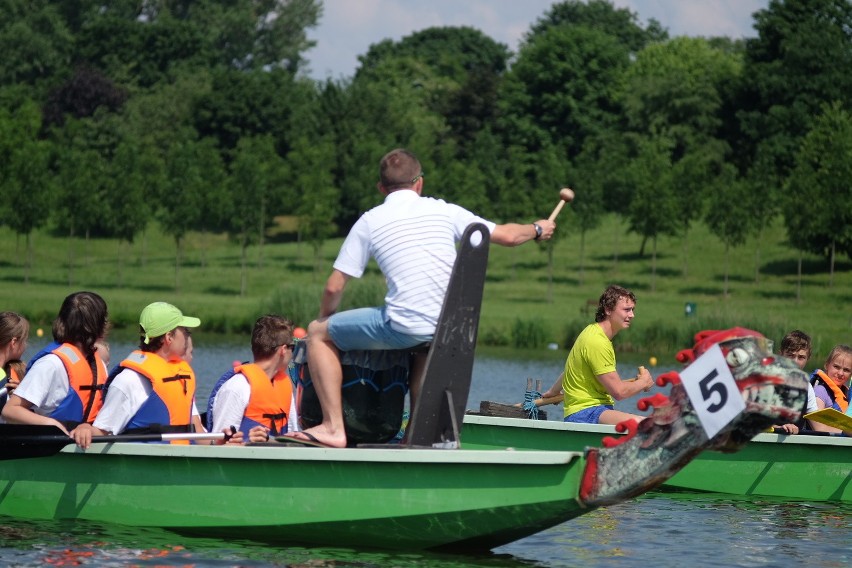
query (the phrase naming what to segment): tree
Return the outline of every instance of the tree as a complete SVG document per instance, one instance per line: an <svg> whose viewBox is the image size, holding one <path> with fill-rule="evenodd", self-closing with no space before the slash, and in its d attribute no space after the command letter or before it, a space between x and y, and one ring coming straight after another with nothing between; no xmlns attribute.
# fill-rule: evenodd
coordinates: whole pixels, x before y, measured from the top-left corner
<svg viewBox="0 0 852 568"><path fill-rule="evenodd" d="M725 86L739 78L740 62L736 54L714 48L705 39L679 37L667 42L650 45L641 51L625 75L622 97L628 129L643 136L665 138L671 143L670 158L672 164L671 181L677 213L669 222L682 237L684 276L688 274L688 237L691 224L702 215L704 198L717 183L729 154L728 144L720 137L723 124L722 110L725 100Z"/></svg>
<svg viewBox="0 0 852 568"><path fill-rule="evenodd" d="M35 85L62 73L70 63L73 46L73 35L63 20L60 7L56 6L54 2L26 0L5 0L0 6L0 50L4 55L0 64L0 85L21 84Z"/></svg>
<svg viewBox="0 0 852 568"><path fill-rule="evenodd" d="M219 181L211 178L212 172L206 169L210 164L210 158L203 155L211 149L195 139L195 132L188 131L170 147L165 164L167 182L163 186L163 191L158 200L159 205L156 214L163 231L175 240L175 292L179 291L180 287L179 273L182 259L182 245L187 232L200 224L205 194L210 184ZM218 152L212 150L218 158Z"/></svg>
<svg viewBox="0 0 852 568"><path fill-rule="evenodd" d="M370 46L367 53L358 57L360 66L356 73L356 77L371 73L385 60L390 58L409 57L427 65L435 74L453 80L456 85L462 85L471 73L488 73L499 75L505 71L510 55L508 47L495 41L480 31L470 27L432 27L413 33L397 42L387 39Z"/></svg>
<svg viewBox="0 0 852 568"><path fill-rule="evenodd" d="M509 47L495 41L480 31L469 27L434 27L416 32L397 41L387 39L371 46L366 54L359 56L360 66L356 72L355 81L380 79L385 70L382 64L390 60L408 59L416 64L396 67L408 75L406 79L423 87L432 86L430 95L423 100L427 109L443 116L457 145L456 150L464 155L471 147L471 143L478 133L497 116L497 94L501 77L505 73L510 56Z"/></svg>
<svg viewBox="0 0 852 568"><path fill-rule="evenodd" d="M194 107L193 125L201 138L210 137L216 139L227 161L241 138L270 135L275 142L278 153L283 156L290 150L288 141L298 129L293 125L302 120L299 115L311 113L309 108L313 101L313 86L305 81L295 79L291 74L280 70L272 70L268 72L244 72L233 70L218 70L213 73L209 90L199 91L198 100Z"/></svg>
<svg viewBox="0 0 852 568"><path fill-rule="evenodd" d="M704 219L711 230L725 245L725 267L723 296L728 297L729 268L730 249L743 244L748 234L748 220L751 212L742 205L750 189L747 184L737 178L735 168L730 165L725 165L723 174L718 177L718 185L709 194L707 211Z"/></svg>
<svg viewBox="0 0 852 568"><path fill-rule="evenodd" d="M44 108L44 117L45 128L62 125L68 116L78 119L88 117L92 117L100 107L114 113L119 111L128 98L128 93L100 72L87 66L78 66L68 79L48 94L48 98Z"/></svg>
<svg viewBox="0 0 852 568"><path fill-rule="evenodd" d="M638 15L625 8L615 8L611 1L603 0L591 0L584 2L577 0L568 0L554 3L545 15L537 20L526 37L526 41L554 27L567 26L583 26L600 31L615 38L632 53L636 53L650 43L665 41L668 36L667 31L654 19L649 19L647 27L643 27L638 21Z"/></svg>
<svg viewBox="0 0 852 568"><path fill-rule="evenodd" d="M185 69L203 67L214 68L218 67L246 71L283 70L293 76L305 66L304 52L316 43L307 38L307 30L317 24L323 8L316 0L213 0L182 1L124 2L100 3L99 9L83 11L83 18L76 17L69 9L65 17L79 19L74 25L77 30L78 57L106 71L109 75L122 78L122 82L148 87L167 80Z"/></svg>
<svg viewBox="0 0 852 568"><path fill-rule="evenodd" d="M164 182L163 163L157 151L136 138L124 136L120 138L109 163L110 176L105 193L105 203L109 212L109 227L111 235L119 240L118 261L118 285L123 285L123 260L127 255L122 250L122 243L132 244L139 233L144 231L153 216L157 196L162 194L162 186Z"/></svg>
<svg viewBox="0 0 852 568"><path fill-rule="evenodd" d="M759 37L746 41L743 81L738 101L743 137L742 155L750 158L749 163L760 158L762 170L771 166L774 179L785 180L796 162L795 157L802 139L810 130L822 104L840 101L847 109L852 103L852 74L847 72L852 66L852 4L847 0L773 0L767 7L755 13L755 27Z"/></svg>
<svg viewBox="0 0 852 568"><path fill-rule="evenodd" d="M833 284L835 261L837 251L852 256L852 166L852 115L837 102L826 106L812 129L804 139L785 189L784 213L789 237L793 246L801 251L813 252L830 258L830 275L829 286Z"/></svg>
<svg viewBox="0 0 852 568"><path fill-rule="evenodd" d="M571 159L579 154L586 139L609 129L615 124L621 111L617 98L618 88L623 73L629 63L629 52L616 39L602 32L584 27L561 26L551 28L534 36L522 47L515 63L506 77L501 98L504 131L509 140L522 145L531 153L537 152L549 143L564 149L564 158Z"/></svg>
<svg viewBox="0 0 852 568"><path fill-rule="evenodd" d="M240 295L244 296L247 291L247 251L250 244L257 243L261 246L258 263L261 262L263 240L266 228L273 214L269 206L276 183L283 177L280 172L284 165L283 161L275 151L272 138L268 136L247 137L239 141L230 170L228 185L232 209L228 222L229 234L239 242L241 253L241 264Z"/></svg>
<svg viewBox="0 0 852 568"><path fill-rule="evenodd" d="M41 114L34 101L28 101L11 113L5 109L0 109L0 192L7 202L10 213L5 221L17 234L26 236L26 258L25 283L29 283L30 272L33 264L33 249L31 235L34 230L44 225L51 205L50 200L53 180L48 167L52 146L49 141L38 139L38 133L41 127Z"/></svg>
<svg viewBox="0 0 852 568"><path fill-rule="evenodd" d="M298 139L293 150L286 158L293 175L291 183L298 197L291 206L299 218L300 239L308 241L313 249L316 274L321 268L321 249L324 242L336 233L337 228L332 220L336 217L340 199L339 190L334 184L332 173L329 167L333 153L333 147L329 142L319 141L311 141L305 136Z"/></svg>
<svg viewBox="0 0 852 568"><path fill-rule="evenodd" d="M587 233L599 226L604 212L604 199L606 180L605 176L599 174L600 147L594 144L594 140L590 138L575 161L570 183L577 196L570 206L575 215L571 222L580 230L579 271L579 284L584 284L585 237Z"/></svg>
<svg viewBox="0 0 852 568"><path fill-rule="evenodd" d="M677 214L677 204L672 181L671 150L674 142L664 137L655 137L648 139L637 139L637 156L629 166L630 176L634 185L634 195L630 205L629 216L630 230L644 237L638 254L643 255L647 239L652 239L651 290L656 291L657 237L662 234L676 234L676 225L672 220Z"/></svg>
<svg viewBox="0 0 852 568"><path fill-rule="evenodd" d="M69 236L68 279L69 286L73 285L74 261L74 243L79 234L83 234L87 243L92 231L105 224L104 194L109 175L105 161L101 154L89 146L86 132L91 128L90 121L71 118L65 122L63 129L54 129L56 154L54 167L56 179L57 197L54 207L54 218L57 226L66 230Z"/></svg>

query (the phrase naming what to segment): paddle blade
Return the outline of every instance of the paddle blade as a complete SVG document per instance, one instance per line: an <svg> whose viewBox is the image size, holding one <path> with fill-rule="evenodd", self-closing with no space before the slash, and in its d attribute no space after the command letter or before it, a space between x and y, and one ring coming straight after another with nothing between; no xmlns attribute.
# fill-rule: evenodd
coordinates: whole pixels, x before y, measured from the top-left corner
<svg viewBox="0 0 852 568"><path fill-rule="evenodd" d="M36 458L54 455L64 447L74 443L73 439L68 436L59 428L54 426L7 424L0 424L0 460Z"/></svg>

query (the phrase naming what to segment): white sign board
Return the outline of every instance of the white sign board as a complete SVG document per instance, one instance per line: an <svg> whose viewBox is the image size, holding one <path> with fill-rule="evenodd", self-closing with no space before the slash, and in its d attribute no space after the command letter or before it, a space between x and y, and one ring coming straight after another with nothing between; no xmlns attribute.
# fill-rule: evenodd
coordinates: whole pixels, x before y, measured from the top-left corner
<svg viewBox="0 0 852 568"><path fill-rule="evenodd" d="M745 403L727 364L721 349L717 343L680 373L682 383L708 437L712 438L745 409Z"/></svg>

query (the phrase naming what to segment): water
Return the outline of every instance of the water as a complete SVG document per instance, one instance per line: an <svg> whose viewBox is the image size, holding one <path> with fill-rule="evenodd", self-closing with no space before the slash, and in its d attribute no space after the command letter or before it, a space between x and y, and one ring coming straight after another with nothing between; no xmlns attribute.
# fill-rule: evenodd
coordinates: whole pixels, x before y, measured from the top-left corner
<svg viewBox="0 0 852 568"><path fill-rule="evenodd" d="M759 567L805 565L812 567L844 567L852 564L852 512L849 507L834 503L789 502L711 494L674 494L652 493L638 499L596 511L482 555L452 555L422 552L361 551L333 548L273 547L251 543L238 534L228 541L187 537L156 529L141 529L86 523L21 521L0 516L0 563L4 566L135 566L258 567L262 566L325 567L445 566L542 567L601 566L634 567L728 566ZM552 385L564 362L556 359L521 361L482 356L475 363L468 408L478 408L480 401L521 402L528 377L541 378L545 389ZM199 406L203 405L216 379L234 361L250 358L249 346L226 345L204 346L198 336L193 364L199 378ZM114 363L134 346L113 341L112 354ZM626 364L618 368L622 377L635 375L637 366ZM618 402L619 409L635 412L635 399ZM548 419L561 420L561 408L549 406ZM27 356L31 356L42 345L34 344ZM652 371L656 374L670 369L660 366Z"/></svg>

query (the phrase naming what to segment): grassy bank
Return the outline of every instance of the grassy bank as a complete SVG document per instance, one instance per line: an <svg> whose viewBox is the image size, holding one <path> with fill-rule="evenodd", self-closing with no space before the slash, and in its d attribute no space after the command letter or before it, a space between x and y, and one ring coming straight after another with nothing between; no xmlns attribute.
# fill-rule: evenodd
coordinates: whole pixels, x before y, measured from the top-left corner
<svg viewBox="0 0 852 568"><path fill-rule="evenodd" d="M582 271L580 267L580 236L565 219L562 238L555 244L553 274L549 274L547 251L532 243L515 249L491 248L480 331L480 343L541 350L549 342L569 347L579 330L594 318L594 303L607 283L618 283L635 291L639 299L634 327L616 338L620 350L668 354L688 345L695 331L737 325L757 329L778 342L787 330L801 328L815 338L815 365L837 343L852 343L852 261L839 258L831 284L828 261L815 256L804 257L801 300L797 301L797 252L788 246L782 225L776 222L761 240L758 260L756 239L730 251L728 293L724 294L725 248L700 225L690 233L687 247L680 238L664 237L657 242L656 277L652 276L652 243L647 243L645 256L639 256L640 238L626 232L626 226L611 217L586 236ZM246 334L259 314L279 311L304 326L316 314L321 290L341 241L327 241L317 262L309 245L295 242L275 242L248 250L247 294L241 296L240 249L223 235L190 234L185 243L182 267L175 276L175 243L153 228L131 245L106 239L70 240L41 230L32 236L34 255L31 267L27 268L25 240L0 227L0 266L3 280L0 309L18 310L47 331L63 297L73 290L90 289L102 294L109 303L111 318L119 333L133 333L140 309L153 300L166 300L202 318L204 331ZM347 291L346 307L380 302L384 291L382 276L374 269ZM695 304L694 316L685 316L685 304Z"/></svg>

